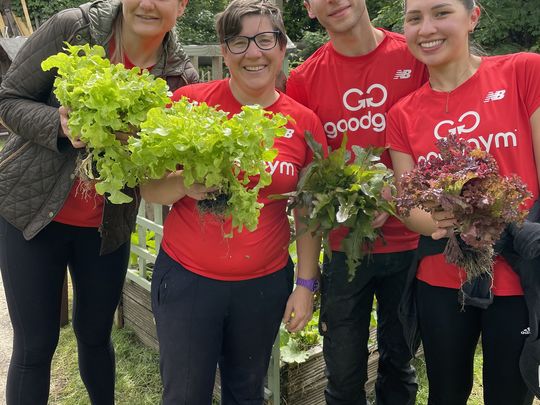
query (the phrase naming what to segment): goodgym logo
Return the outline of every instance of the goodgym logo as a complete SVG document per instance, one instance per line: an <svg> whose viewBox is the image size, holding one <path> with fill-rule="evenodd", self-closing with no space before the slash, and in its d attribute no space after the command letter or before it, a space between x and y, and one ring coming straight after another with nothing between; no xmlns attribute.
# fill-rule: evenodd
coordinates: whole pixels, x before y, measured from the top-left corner
<svg viewBox="0 0 540 405"><path fill-rule="evenodd" d="M393 79L407 79L411 77L412 70L408 69L399 69L401 70L397 70Z"/></svg>
<svg viewBox="0 0 540 405"><path fill-rule="evenodd" d="M485 103L502 100L505 96L505 94L506 90L499 90L495 91L490 91L487 95L484 100L484 104Z"/></svg>
<svg viewBox="0 0 540 405"><path fill-rule="evenodd" d="M458 135L467 134L472 132L476 130L480 124L480 116L478 112L474 111L468 111L460 116L457 122L455 122L452 120L445 120L440 122L435 126L434 130L434 134L435 138L440 139L446 138L447 134Z"/></svg>

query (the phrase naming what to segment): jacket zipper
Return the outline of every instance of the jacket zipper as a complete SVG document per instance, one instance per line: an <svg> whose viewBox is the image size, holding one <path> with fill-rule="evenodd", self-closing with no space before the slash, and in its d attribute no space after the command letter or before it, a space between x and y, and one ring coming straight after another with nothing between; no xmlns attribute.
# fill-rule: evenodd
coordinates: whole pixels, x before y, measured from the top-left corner
<svg viewBox="0 0 540 405"><path fill-rule="evenodd" d="M31 141L28 140L20 147L14 152L7 157L4 161L0 162L0 169L1 169L12 160L19 156L23 152L30 146L31 142Z"/></svg>

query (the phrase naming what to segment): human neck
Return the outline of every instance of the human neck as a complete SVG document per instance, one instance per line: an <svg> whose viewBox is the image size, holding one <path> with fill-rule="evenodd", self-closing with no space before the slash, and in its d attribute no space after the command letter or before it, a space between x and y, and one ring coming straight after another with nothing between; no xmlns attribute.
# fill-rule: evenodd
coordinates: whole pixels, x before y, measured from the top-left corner
<svg viewBox="0 0 540 405"><path fill-rule="evenodd" d="M369 23L364 23L360 22L356 27L346 32L339 33L333 32L328 32L330 39L335 50L340 54L352 57L365 55L375 50L384 38L385 34L381 31L375 28Z"/></svg>
<svg viewBox="0 0 540 405"><path fill-rule="evenodd" d="M122 35L122 40L124 53L128 56L129 60L136 66L143 68L155 65L157 63L161 50L164 37L141 38L123 30Z"/></svg>
<svg viewBox="0 0 540 405"><path fill-rule="evenodd" d="M233 77L229 81L229 86L232 93L236 100L242 105L252 105L257 104L264 108L265 108L271 105L279 98L279 94L273 86L263 90L257 91L250 91L249 89L245 89L238 86Z"/></svg>
<svg viewBox="0 0 540 405"><path fill-rule="evenodd" d="M444 92L451 92L465 82L476 73L481 63L481 58L474 55L469 55L466 59L439 66L428 66L430 84L433 90Z"/></svg>

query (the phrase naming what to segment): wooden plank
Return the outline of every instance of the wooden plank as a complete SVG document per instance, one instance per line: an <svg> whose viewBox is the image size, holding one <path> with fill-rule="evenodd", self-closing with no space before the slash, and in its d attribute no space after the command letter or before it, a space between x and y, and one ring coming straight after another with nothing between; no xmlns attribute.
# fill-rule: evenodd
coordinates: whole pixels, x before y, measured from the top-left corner
<svg viewBox="0 0 540 405"><path fill-rule="evenodd" d="M151 311L151 303L150 292L141 286L130 280L126 280L124 287L124 294L130 298L134 301L148 310Z"/></svg>
<svg viewBox="0 0 540 405"><path fill-rule="evenodd" d="M7 27L4 22L4 18L2 14L0 12L0 35L4 38L6 38L8 36L7 33Z"/></svg>
<svg viewBox="0 0 540 405"><path fill-rule="evenodd" d="M11 35L12 37L16 37L20 35L21 34L19 29L13 17L14 17L10 9L8 8L9 9L4 9L4 16L6 24L8 27L8 36Z"/></svg>
<svg viewBox="0 0 540 405"><path fill-rule="evenodd" d="M19 30L22 34L24 36L28 36L32 33L30 31L22 19L16 15L13 15L13 17L17 26Z"/></svg>
<svg viewBox="0 0 540 405"><path fill-rule="evenodd" d="M223 78L223 58L220 56L216 56L212 57L212 79L215 80L219 80Z"/></svg>
<svg viewBox="0 0 540 405"><path fill-rule="evenodd" d="M198 72L199 66L199 56L190 56L191 63L192 63L196 71L197 70Z"/></svg>
<svg viewBox="0 0 540 405"><path fill-rule="evenodd" d="M33 32L33 30L29 14L26 3L26 0L20 0L23 11L24 14L27 27L29 29L29 33L32 34Z"/></svg>
<svg viewBox="0 0 540 405"><path fill-rule="evenodd" d="M188 56L207 56L211 57L216 56L222 56L221 49L221 45L184 45L183 47L185 51Z"/></svg>

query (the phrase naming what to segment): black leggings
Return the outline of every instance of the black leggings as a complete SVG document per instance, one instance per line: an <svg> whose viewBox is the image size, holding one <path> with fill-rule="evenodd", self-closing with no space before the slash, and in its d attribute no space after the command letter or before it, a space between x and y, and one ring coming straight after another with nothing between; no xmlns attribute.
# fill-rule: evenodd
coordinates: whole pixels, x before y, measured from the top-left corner
<svg viewBox="0 0 540 405"><path fill-rule="evenodd" d="M101 238L96 228L82 228L52 222L30 241L25 240L21 232L0 218L0 266L4 284L8 307L14 331L14 345L8 374L6 396L8 405L36 405L47 404L49 392L51 360L58 342L60 317L61 295L66 269L69 265L74 290L73 311L73 327L77 339L80 374L89 394L91 403L95 405L114 404L114 380L115 376L114 353L110 337L114 312L120 298L129 256L129 244L127 243L111 254L99 256Z"/></svg>
<svg viewBox="0 0 540 405"><path fill-rule="evenodd" d="M152 306L156 322L160 353L160 369L164 388L162 405L211 405L216 368L219 363L221 382L221 405L262 405L264 401L264 378L267 372L273 343L277 335L286 304L293 287L293 265L291 261L281 270L262 277L238 281L220 281L198 275L186 269L161 250L155 264L152 280Z"/></svg>
<svg viewBox="0 0 540 405"><path fill-rule="evenodd" d="M485 310L468 306L462 311L457 299L457 290L431 286L418 280L416 294L421 336L424 350L429 386L429 405L466 405L472 388L474 354L480 335L482 340L484 405L523 405L532 403L532 398L521 376L519 368L519 359L523 345L527 335L522 333L528 326L528 313L523 296L495 296L493 303Z"/></svg>

